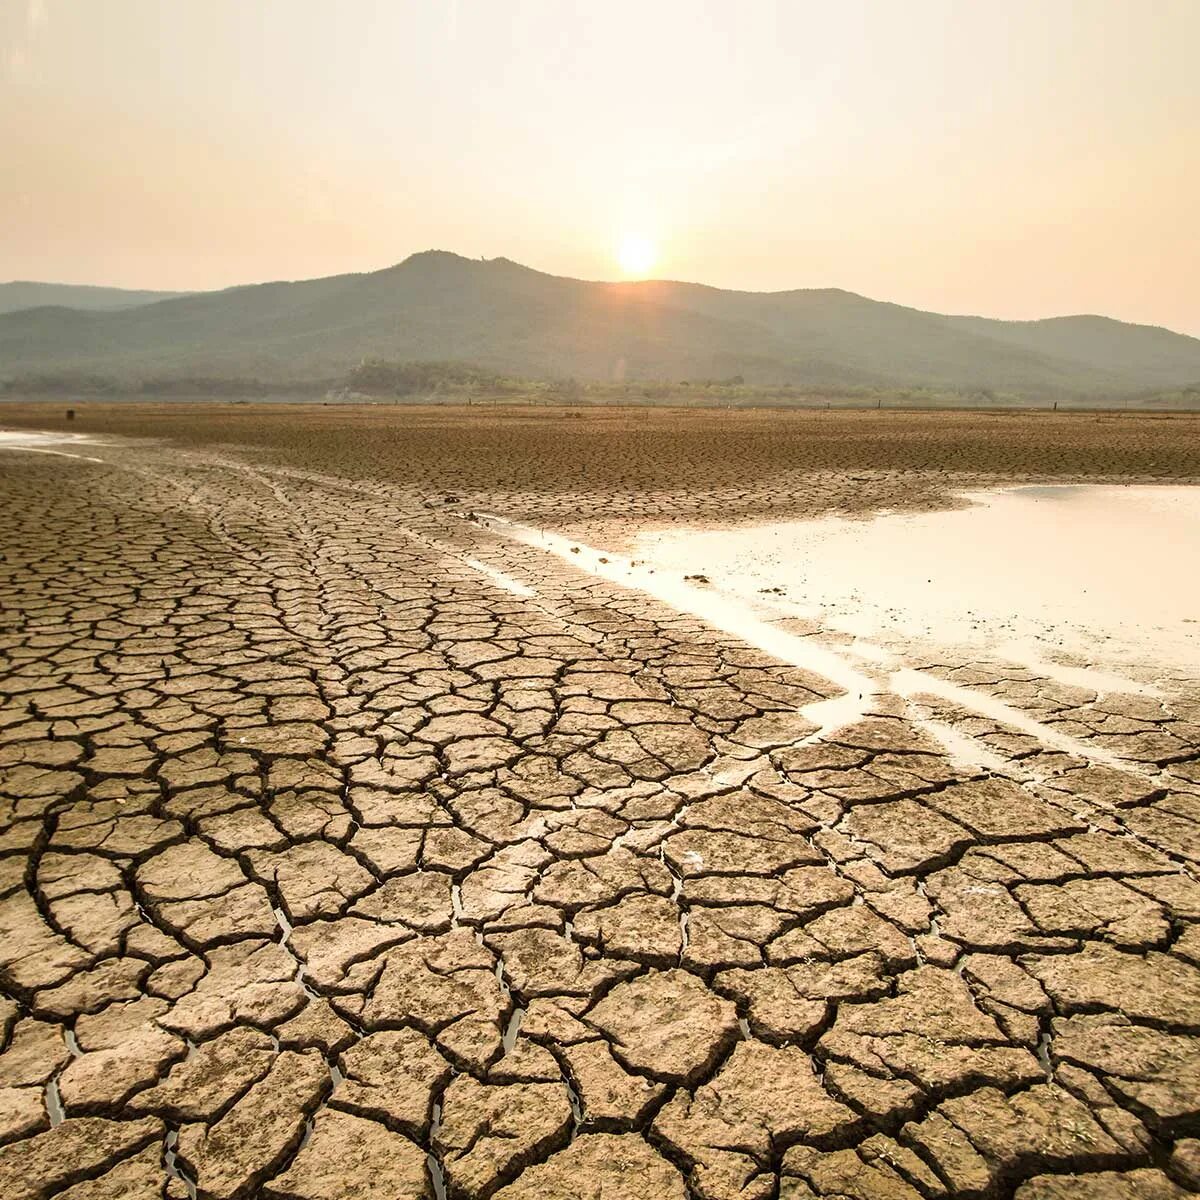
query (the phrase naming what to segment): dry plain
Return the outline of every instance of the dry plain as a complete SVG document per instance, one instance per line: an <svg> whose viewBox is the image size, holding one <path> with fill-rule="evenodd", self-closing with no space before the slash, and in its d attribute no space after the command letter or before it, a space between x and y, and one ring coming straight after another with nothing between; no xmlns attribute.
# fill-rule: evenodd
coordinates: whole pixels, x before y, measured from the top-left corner
<svg viewBox="0 0 1200 1200"><path fill-rule="evenodd" d="M756 613L757 641L712 621L707 580L689 583L690 607L601 571L648 531L956 506L958 492L1011 484L1200 484L1200 417L1117 414L82 404L68 425L61 404L0 406L0 429L51 431L72 441L0 441L0 750L4 887L0 908L0 1195L11 1199L463 1197L514 1200L1017 1197L1021 1200L1174 1200L1200 1184L1200 682L1160 663L1125 691L1067 661L1041 672L996 656L932 655L906 663L906 689L858 695L813 664L845 660L853 640L779 611Z"/></svg>

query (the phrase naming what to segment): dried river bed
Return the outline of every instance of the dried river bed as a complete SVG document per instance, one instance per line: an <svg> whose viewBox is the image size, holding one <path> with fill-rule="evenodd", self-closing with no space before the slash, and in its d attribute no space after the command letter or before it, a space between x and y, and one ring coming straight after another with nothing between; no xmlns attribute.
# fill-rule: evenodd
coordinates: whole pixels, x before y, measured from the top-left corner
<svg viewBox="0 0 1200 1200"><path fill-rule="evenodd" d="M1071 590L959 592L951 613L978 615L952 636L899 554L856 582L852 565L897 543L893 517L743 533L777 550L706 531L647 535L624 561L594 521L586 542L495 494L467 504L427 490L256 461L252 455L116 439L0 446L2 669L0 676L0 795L4 808L0 1193L15 1197L325 1197L360 1194L544 1197L1177 1197L1196 1176L1200 1065L1200 701L1185 655L1105 654L1065 641L1068 628L1098 629L1093 610L1055 608ZM909 558L966 513L983 522L1008 505L1059 512L1082 501L1008 492L973 507L913 517ZM1142 622L1188 644L1187 612L1164 603ZM1182 550L1128 536L1131 565ZM1024 543L1030 582L1054 554ZM1020 618L991 636L993 613ZM1188 523L1186 504L1155 520Z"/></svg>

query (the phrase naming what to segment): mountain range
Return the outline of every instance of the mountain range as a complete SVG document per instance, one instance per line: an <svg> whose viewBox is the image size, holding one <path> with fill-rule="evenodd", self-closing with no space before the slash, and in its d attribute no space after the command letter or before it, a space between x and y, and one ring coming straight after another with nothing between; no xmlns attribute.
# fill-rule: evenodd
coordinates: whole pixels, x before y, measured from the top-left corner
<svg viewBox="0 0 1200 1200"><path fill-rule="evenodd" d="M702 381L735 378L765 386L995 390L1019 394L1110 397L1200 384L1200 338L1090 315L1020 322L935 314L830 288L755 294L671 281L591 282L548 275L503 258L480 260L429 250L381 271L178 295L23 283L0 285L0 380L40 373L88 372L123 380L183 376L255 378L285 383L337 378L364 359L468 362L498 373L530 379Z"/></svg>
<svg viewBox="0 0 1200 1200"><path fill-rule="evenodd" d="M15 281L0 284L0 314L36 307L49 306L62 306L94 311L108 311L128 308L165 299L171 299L188 293L164 291L142 291L100 286L56 284L27 281Z"/></svg>

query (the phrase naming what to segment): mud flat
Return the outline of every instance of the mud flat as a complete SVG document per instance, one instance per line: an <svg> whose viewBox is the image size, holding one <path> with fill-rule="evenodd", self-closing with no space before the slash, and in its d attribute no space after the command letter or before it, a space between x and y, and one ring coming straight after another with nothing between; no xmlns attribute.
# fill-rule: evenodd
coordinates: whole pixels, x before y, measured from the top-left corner
<svg viewBox="0 0 1200 1200"><path fill-rule="evenodd" d="M0 445L0 794L5 882L0 904L0 1195L31 1198L435 1196L656 1198L1183 1197L1200 1177L1200 692L1182 653L1132 660L1066 644L1066 630L1106 619L1047 576L1060 551L1023 540L1024 576L976 589L971 558L913 574L941 539L1001 537L988 522L1052 509L1045 527L1078 536L1077 519L1115 521L1117 495L992 492L996 487L1155 484L1157 542L1139 525L1120 541L1133 611L1186 640L1186 548L1176 543L1195 512L1175 491L1200 480L1195 419L990 418L971 414L851 415L475 413L76 405L83 444ZM967 623L950 637L920 578L958 589L949 609L1020 621L994 638ZM1185 598L1148 610L1145 580L1173 569ZM60 433L50 410L3 408L0 422Z"/></svg>

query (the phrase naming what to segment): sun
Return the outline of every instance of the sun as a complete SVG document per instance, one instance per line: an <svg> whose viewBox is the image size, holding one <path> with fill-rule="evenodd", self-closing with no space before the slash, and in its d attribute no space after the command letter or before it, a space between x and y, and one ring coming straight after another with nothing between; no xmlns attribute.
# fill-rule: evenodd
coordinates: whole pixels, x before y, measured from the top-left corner
<svg viewBox="0 0 1200 1200"><path fill-rule="evenodd" d="M617 252L617 259L623 273L629 277L645 277L654 267L658 259L658 247L652 239L644 234L628 233L622 237Z"/></svg>

